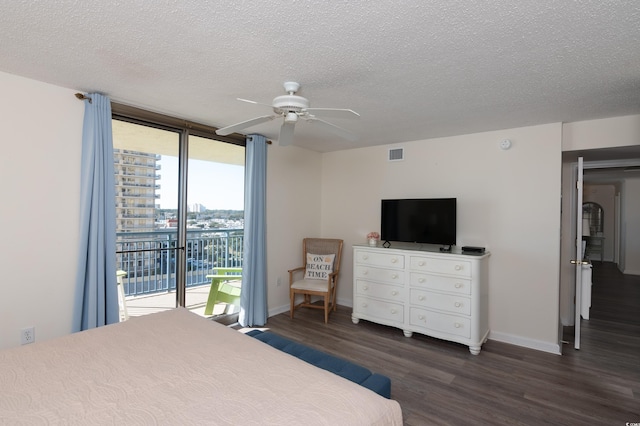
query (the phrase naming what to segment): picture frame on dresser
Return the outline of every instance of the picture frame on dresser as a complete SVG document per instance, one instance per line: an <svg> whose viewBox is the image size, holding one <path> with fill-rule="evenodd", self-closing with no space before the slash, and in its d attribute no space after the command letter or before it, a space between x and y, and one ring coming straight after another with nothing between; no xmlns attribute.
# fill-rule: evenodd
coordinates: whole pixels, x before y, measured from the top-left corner
<svg viewBox="0 0 640 426"><path fill-rule="evenodd" d="M471 354L478 355L489 334L488 313L488 266L489 252L469 254L455 251L444 252L425 250L422 245L405 245L400 248L373 247L366 245L354 245L354 250L352 322L357 325L361 319L402 329L406 338L416 333L455 342L468 346Z"/></svg>

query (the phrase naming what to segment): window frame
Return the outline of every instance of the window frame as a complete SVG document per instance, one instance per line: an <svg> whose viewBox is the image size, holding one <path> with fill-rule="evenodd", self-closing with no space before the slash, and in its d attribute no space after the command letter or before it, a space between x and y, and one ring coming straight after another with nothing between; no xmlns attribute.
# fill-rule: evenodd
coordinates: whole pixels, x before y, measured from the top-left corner
<svg viewBox="0 0 640 426"><path fill-rule="evenodd" d="M216 127L146 110L128 105L111 102L112 119L179 133L179 161L178 192L179 196L177 213L178 217L177 242L178 247L186 247L187 243L187 183L189 153L188 152L188 139L190 135L232 144L246 148L246 136L236 133L225 136L216 135ZM183 249L181 254L176 252L176 307L186 307L186 274L187 270L186 259L186 254Z"/></svg>

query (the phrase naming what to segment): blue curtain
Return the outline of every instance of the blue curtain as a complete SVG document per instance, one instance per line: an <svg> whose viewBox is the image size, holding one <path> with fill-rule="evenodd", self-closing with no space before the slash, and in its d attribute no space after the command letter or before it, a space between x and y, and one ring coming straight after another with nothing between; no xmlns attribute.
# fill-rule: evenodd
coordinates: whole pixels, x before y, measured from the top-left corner
<svg viewBox="0 0 640 426"><path fill-rule="evenodd" d="M239 319L239 323L243 326L261 326L266 324L268 314L267 310L266 279L266 169L267 143L265 137L260 135L249 135L247 139L245 173L245 198L244 209L245 217L243 276Z"/></svg>
<svg viewBox="0 0 640 426"><path fill-rule="evenodd" d="M110 98L93 92L84 100L85 106L82 143L80 211L80 232L79 255L73 323L74 332L118 322L119 312L116 279L115 241L116 237L115 210L115 182L113 162L112 120Z"/></svg>

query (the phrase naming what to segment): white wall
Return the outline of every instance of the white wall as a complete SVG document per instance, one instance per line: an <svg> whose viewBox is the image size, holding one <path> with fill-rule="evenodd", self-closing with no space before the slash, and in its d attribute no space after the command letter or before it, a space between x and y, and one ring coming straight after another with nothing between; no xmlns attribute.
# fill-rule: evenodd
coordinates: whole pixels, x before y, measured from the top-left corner
<svg viewBox="0 0 640 426"><path fill-rule="evenodd" d="M456 197L458 201L458 245L483 245L491 252L489 273L491 338L558 353L559 256L561 173L561 127L560 123L547 125L411 142L401 144L327 153L323 157L322 214L322 235L344 238L347 248L343 260L338 299L342 304L352 303L352 244L364 242L367 232L380 230L380 200L384 198L403 198ZM387 162L388 148L404 147L405 161ZM497 144L506 137L513 141L512 149L502 151Z"/></svg>
<svg viewBox="0 0 640 426"><path fill-rule="evenodd" d="M0 240L0 268L2 275L0 282L0 349L20 345L20 329L35 325L37 342L70 333L72 328L72 312L78 244L79 189L83 104L73 96L74 91L0 72L0 116L2 120L2 154L0 158L0 184L2 236Z"/></svg>
<svg viewBox="0 0 640 426"><path fill-rule="evenodd" d="M563 151L576 151L594 149L617 147L631 146L640 144L640 115L633 115L631 116L615 117L611 118L567 123L563 125L562 147Z"/></svg>
<svg viewBox="0 0 640 426"><path fill-rule="evenodd" d="M321 188L322 158L321 154L293 146L281 147L275 143L268 148L267 197L267 248L268 280L268 307L270 316L289 310L289 277L287 271L303 265L302 250L302 239L306 237L321 237Z"/></svg>

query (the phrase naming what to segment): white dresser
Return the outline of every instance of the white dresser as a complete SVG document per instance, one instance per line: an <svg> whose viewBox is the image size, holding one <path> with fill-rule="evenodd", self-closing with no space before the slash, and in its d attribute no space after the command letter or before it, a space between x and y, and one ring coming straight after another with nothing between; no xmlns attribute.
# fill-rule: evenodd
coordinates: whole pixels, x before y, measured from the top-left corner
<svg viewBox="0 0 640 426"><path fill-rule="evenodd" d="M356 325L361 319L400 328L408 338L415 332L467 345L472 354L477 355L488 336L488 253L478 255L417 250L412 248L388 248L354 245L354 294L352 320Z"/></svg>

